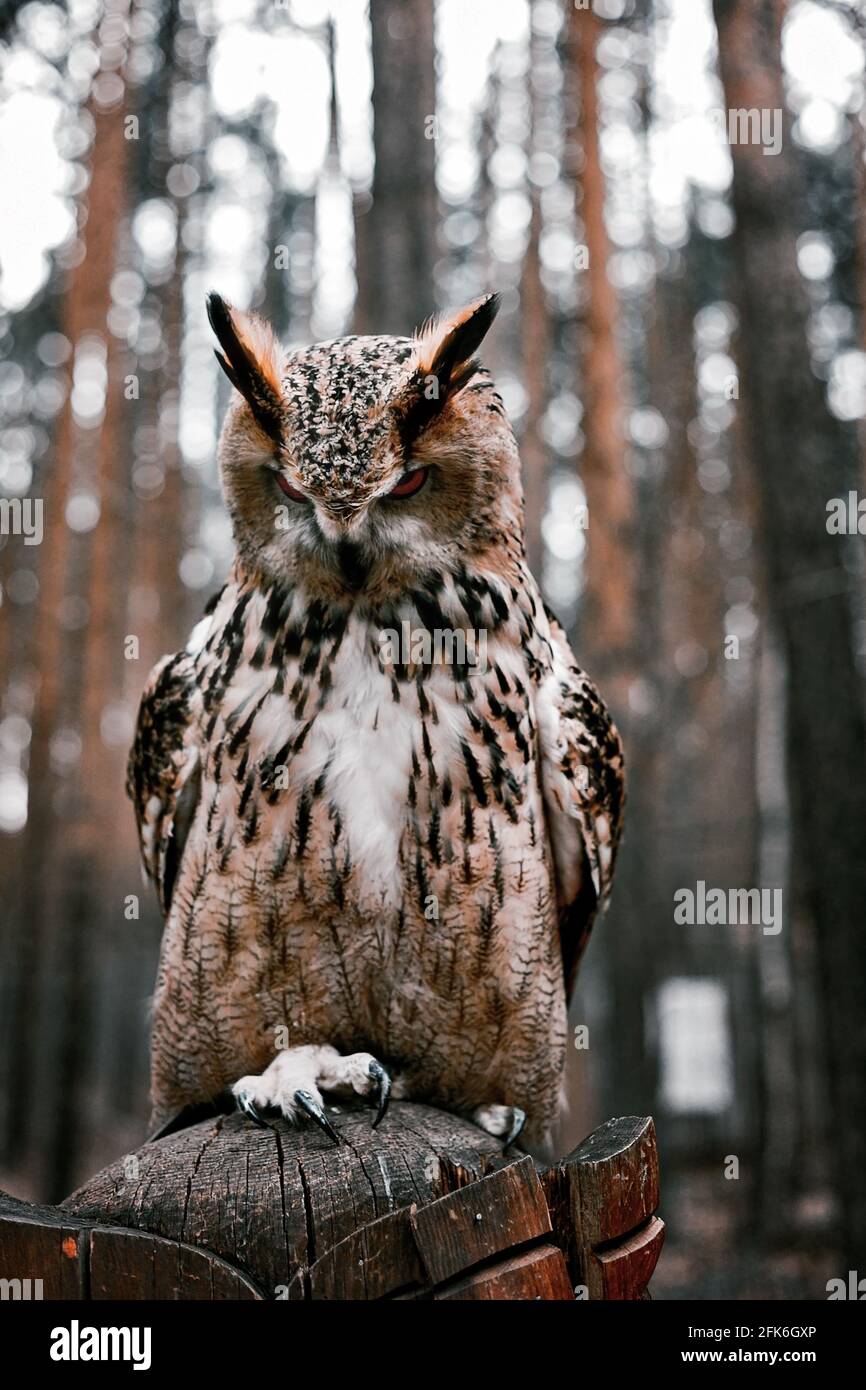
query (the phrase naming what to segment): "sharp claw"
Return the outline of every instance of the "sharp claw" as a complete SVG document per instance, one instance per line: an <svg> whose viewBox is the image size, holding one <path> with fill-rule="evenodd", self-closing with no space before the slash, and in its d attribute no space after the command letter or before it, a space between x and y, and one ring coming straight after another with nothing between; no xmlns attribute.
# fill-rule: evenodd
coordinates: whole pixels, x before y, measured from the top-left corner
<svg viewBox="0 0 866 1390"><path fill-rule="evenodd" d="M246 1093L242 1092L235 1096L237 1108L248 1116L259 1127L268 1127L266 1123L259 1114L255 1106Z"/></svg>
<svg viewBox="0 0 866 1390"><path fill-rule="evenodd" d="M374 1098L377 1105L377 1113L372 1125L373 1130L377 1127L384 1116L388 1107L392 1085L390 1075L378 1061L373 1060L368 1067L370 1078L377 1084Z"/></svg>
<svg viewBox="0 0 866 1390"><path fill-rule="evenodd" d="M526 1121L526 1115L524 1111L517 1107L512 1107L514 1119L510 1130L504 1141L503 1147L505 1151L515 1142L524 1128Z"/></svg>
<svg viewBox="0 0 866 1390"><path fill-rule="evenodd" d="M294 1094L295 1101L319 1126L337 1145L341 1142L339 1133L333 1126L322 1108L313 1098L310 1094L302 1090L298 1090Z"/></svg>

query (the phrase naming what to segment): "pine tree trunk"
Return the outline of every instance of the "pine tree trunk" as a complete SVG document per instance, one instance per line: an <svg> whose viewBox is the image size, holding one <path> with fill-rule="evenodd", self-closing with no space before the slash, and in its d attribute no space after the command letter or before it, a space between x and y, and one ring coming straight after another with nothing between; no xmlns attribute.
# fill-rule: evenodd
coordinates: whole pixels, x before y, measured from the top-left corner
<svg viewBox="0 0 866 1390"><path fill-rule="evenodd" d="M356 311L356 332L411 334L436 308L432 273L436 257L435 120L434 7L426 0L370 0L374 83L372 95L375 163L371 207L359 216L357 271L359 290Z"/></svg>
<svg viewBox="0 0 866 1390"><path fill-rule="evenodd" d="M56 729L70 667L62 655L69 645L60 620L70 554L70 534L65 517L78 434L68 394L59 423L55 458L46 505L37 630L37 692L29 772L29 815L22 853L22 898L18 923L18 985L14 1002L15 1057L10 1079L10 1111L12 1119L6 1147L17 1156L25 1150L33 1107L34 1069L37 1049L42 1056L59 1035L55 1028L50 1037L40 1036L37 1006L50 970L52 927L64 889L52 892L53 875L45 873L60 829L54 824L58 783L50 764L50 741ZM123 194L123 172L127 143L124 137L122 105L104 114L94 109L95 136L91 156L91 178L86 197L86 256L71 270L63 321L64 332L75 350L88 332L105 337L119 213ZM70 389L73 358L67 368Z"/></svg>
<svg viewBox="0 0 866 1390"><path fill-rule="evenodd" d="M527 407L520 435L520 451L524 493L526 546L530 569L541 580L543 558L542 525L547 495L547 454L542 435L542 423L547 401L549 326L540 271L539 241L541 230L541 212L539 190L534 187L531 194L532 209L528 244L523 264L521 288L521 335L523 383L527 394Z"/></svg>
<svg viewBox="0 0 866 1390"><path fill-rule="evenodd" d="M771 619L778 632L787 670L786 760L792 827L792 859L796 905L808 911L817 935L822 980L838 1190L841 1195L845 1252L853 1262L866 1245L866 1103L862 1079L866 1074L866 939L862 927L866 866L862 840L866 814L866 744L861 683L855 661L851 574L845 564L848 539L827 532L827 503L856 485L857 466L848 439L827 409L822 386L811 371L806 338L808 304L795 259L795 213L804 204L802 179L787 121L782 151L768 158L759 144L733 144L740 336L741 380L761 515L761 540L768 567L767 593ZM785 109L779 43L784 4L757 7L745 0L714 0L722 80L728 109ZM793 903L788 900L785 929L791 929Z"/></svg>
<svg viewBox="0 0 866 1390"><path fill-rule="evenodd" d="M584 588L581 604L580 632L593 675L615 675L629 665L632 654L634 614L633 489L625 468L622 413L624 368L617 338L619 311L616 291L607 274L611 246L604 221L605 181L600 161L596 47L603 24L593 12L570 9L566 59L573 68L579 93L578 131L583 154L578 212L583 222L588 265L577 273L587 276L587 294L582 342L582 388L584 447L581 473L587 500L588 522Z"/></svg>

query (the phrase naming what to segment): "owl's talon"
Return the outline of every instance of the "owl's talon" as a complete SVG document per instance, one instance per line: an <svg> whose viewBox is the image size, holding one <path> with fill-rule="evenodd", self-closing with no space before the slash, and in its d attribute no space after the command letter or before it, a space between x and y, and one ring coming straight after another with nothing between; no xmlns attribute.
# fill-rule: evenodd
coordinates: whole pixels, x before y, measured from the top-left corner
<svg viewBox="0 0 866 1390"><path fill-rule="evenodd" d="M355 1094L375 1108L374 1127L380 1123L386 1111L392 1089L392 1077L371 1053L359 1052L343 1056L333 1046L321 1044L301 1044L296 1047L281 1050L261 1074L244 1075L231 1088L239 1108L258 1124L266 1124L260 1112L282 1115L288 1122L303 1122L303 1117L310 1117L336 1145L343 1141L325 1112L323 1094L348 1095Z"/></svg>
<svg viewBox="0 0 866 1390"><path fill-rule="evenodd" d="M391 1090L391 1078L388 1072L375 1058L369 1065L368 1072L376 1087L373 1099L377 1106L377 1113L371 1127L375 1129L383 1118L388 1107Z"/></svg>
<svg viewBox="0 0 866 1390"><path fill-rule="evenodd" d="M307 1091L295 1090L294 1099L296 1103L337 1145L341 1142L339 1133L333 1126L322 1108Z"/></svg>
<svg viewBox="0 0 866 1390"><path fill-rule="evenodd" d="M248 1116L257 1126L263 1128L268 1127L265 1120L261 1117L253 1103L245 1092L236 1092L235 1097L237 1109Z"/></svg>
<svg viewBox="0 0 866 1390"><path fill-rule="evenodd" d="M521 1133L526 1123L526 1113L518 1107L512 1107L513 1113L513 1122L509 1131L503 1141L503 1151L507 1150L512 1144L514 1144Z"/></svg>

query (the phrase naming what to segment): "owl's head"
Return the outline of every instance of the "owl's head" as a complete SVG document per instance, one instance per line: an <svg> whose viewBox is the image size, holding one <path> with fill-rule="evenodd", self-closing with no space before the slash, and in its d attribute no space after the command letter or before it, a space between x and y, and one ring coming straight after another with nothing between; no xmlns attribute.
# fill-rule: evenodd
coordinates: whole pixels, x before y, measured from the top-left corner
<svg viewBox="0 0 866 1390"><path fill-rule="evenodd" d="M349 336L286 354L267 323L210 295L208 314L221 349L216 356L236 390L222 430L219 452L221 478L241 560L249 574L306 587L311 594L330 601L389 600L490 557L492 568L502 571L504 550L519 551L522 539L522 506L517 448L500 399L474 356L498 311L498 296L491 294L427 326L414 338Z"/></svg>

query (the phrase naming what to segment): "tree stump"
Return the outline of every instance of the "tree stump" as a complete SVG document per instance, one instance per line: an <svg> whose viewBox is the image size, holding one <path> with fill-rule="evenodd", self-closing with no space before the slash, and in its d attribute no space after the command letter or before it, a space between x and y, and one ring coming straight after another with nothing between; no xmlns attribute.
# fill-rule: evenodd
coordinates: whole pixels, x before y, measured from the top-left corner
<svg viewBox="0 0 866 1390"><path fill-rule="evenodd" d="M632 1118L609 1121L563 1161L546 1170L513 1148L503 1155L500 1143L467 1121L427 1106L394 1102L379 1129L371 1129L369 1108L344 1107L332 1117L343 1140L338 1147L316 1128L296 1129L279 1120L260 1130L240 1114L217 1116L140 1148L102 1171L56 1208L36 1207L0 1196L0 1276L14 1282L38 1269L44 1297L218 1299L633 1299L643 1297L661 1247L664 1226L656 1216L659 1177L652 1120Z"/></svg>

